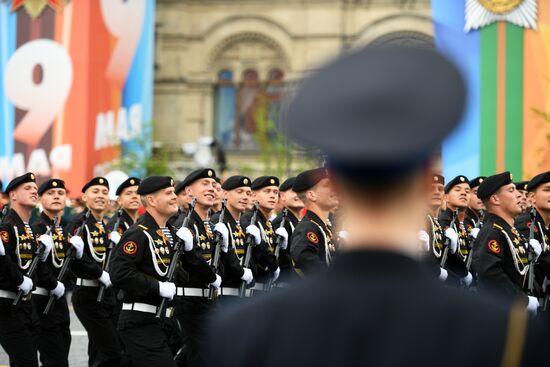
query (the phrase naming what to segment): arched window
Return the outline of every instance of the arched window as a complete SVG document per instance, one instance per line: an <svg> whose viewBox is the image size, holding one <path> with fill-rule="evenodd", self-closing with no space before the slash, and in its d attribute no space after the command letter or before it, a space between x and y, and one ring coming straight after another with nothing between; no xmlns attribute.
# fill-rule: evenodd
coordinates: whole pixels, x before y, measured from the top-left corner
<svg viewBox="0 0 550 367"><path fill-rule="evenodd" d="M214 114L215 122L214 126L216 139L224 146L228 147L232 144L235 127L236 105L236 89L233 83L233 73L229 70L223 70L218 73L218 80L215 89L215 112Z"/></svg>
<svg viewBox="0 0 550 367"><path fill-rule="evenodd" d="M266 138L270 139L275 136L274 127L279 117L284 87L283 81L284 75L283 71L277 67L272 69L262 77L255 68L249 68L244 71L238 80L233 80L233 73L228 70L223 70L218 73L218 80L216 85L215 102L215 133L217 140L221 142L226 149L243 150L258 150L258 141Z"/></svg>

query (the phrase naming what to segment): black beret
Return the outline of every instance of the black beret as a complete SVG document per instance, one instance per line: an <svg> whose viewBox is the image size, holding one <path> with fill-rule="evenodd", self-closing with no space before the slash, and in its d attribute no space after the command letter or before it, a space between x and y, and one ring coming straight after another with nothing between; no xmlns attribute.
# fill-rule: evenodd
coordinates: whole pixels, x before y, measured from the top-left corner
<svg viewBox="0 0 550 367"><path fill-rule="evenodd" d="M443 139L455 128L461 119L465 103L465 86L459 71L447 58L435 51L404 46L367 47L357 51L347 53L314 74L304 82L291 103L286 117L282 122L282 130L291 139L304 146L317 148L327 155L328 167L341 175L368 180L379 178L383 174L382 180L386 181L397 178L426 164Z"/></svg>
<svg viewBox="0 0 550 367"><path fill-rule="evenodd" d="M469 181L470 188L472 188L472 189L479 186L486 178L485 176L479 176Z"/></svg>
<svg viewBox="0 0 550 367"><path fill-rule="evenodd" d="M541 173L532 178L529 182L527 187L528 191L533 191L539 186L546 183L550 182L550 171L546 171L548 172Z"/></svg>
<svg viewBox="0 0 550 367"><path fill-rule="evenodd" d="M234 175L226 179L221 186L223 190L229 191L240 187L249 187L251 186L251 182L249 178L245 176L238 175Z"/></svg>
<svg viewBox="0 0 550 367"><path fill-rule="evenodd" d="M207 178L216 179L216 174L214 170L210 168L206 168L202 169L199 169L192 172L181 182L177 185L176 190L176 194L177 194L190 185L194 182L200 179Z"/></svg>
<svg viewBox="0 0 550 367"><path fill-rule="evenodd" d="M38 195L42 195L45 192L50 189L66 189L64 180L59 179L50 179L42 183L38 189Z"/></svg>
<svg viewBox="0 0 550 367"><path fill-rule="evenodd" d="M99 185L107 187L109 190L109 184L107 180L103 177L94 177L94 178L84 185L81 191L83 193L89 188L92 186Z"/></svg>
<svg viewBox="0 0 550 367"><path fill-rule="evenodd" d="M477 195L479 199L487 199L492 195L499 190L499 188L505 185L509 184L513 182L513 178L511 172L505 172L487 177L480 185L478 190Z"/></svg>
<svg viewBox="0 0 550 367"><path fill-rule="evenodd" d="M437 174L433 174L433 182L434 184L438 184L445 185L445 178L441 175Z"/></svg>
<svg viewBox="0 0 550 367"><path fill-rule="evenodd" d="M456 185L464 183L469 184L469 181L467 177L462 175L458 175L460 176L457 176L450 181L449 181L445 187L445 193L448 193Z"/></svg>
<svg viewBox="0 0 550 367"><path fill-rule="evenodd" d="M295 181L296 177L291 177L287 179L280 185L279 190L280 192L284 192L292 188Z"/></svg>
<svg viewBox="0 0 550 367"><path fill-rule="evenodd" d="M518 190L527 191L527 188L529 181L521 181L519 182L514 182L517 191Z"/></svg>
<svg viewBox="0 0 550 367"><path fill-rule="evenodd" d="M279 186L279 180L277 177L273 176L262 176L257 178L252 182L251 187L252 190L257 190L270 186Z"/></svg>
<svg viewBox="0 0 550 367"><path fill-rule="evenodd" d="M17 177L10 181L8 185L5 190L5 193L8 194L17 187L22 184L30 182L36 182L34 174L29 172L23 175Z"/></svg>
<svg viewBox="0 0 550 367"><path fill-rule="evenodd" d="M141 179L134 177L129 177L129 178L119 185L117 189L115 194L118 196L122 193L123 190L129 187L134 186L139 186L140 182L141 184Z"/></svg>
<svg viewBox="0 0 550 367"><path fill-rule="evenodd" d="M138 187L138 191L137 191L139 195L145 195L153 193L159 190L174 186L174 181L171 177L167 176L150 176L141 181Z"/></svg>
<svg viewBox="0 0 550 367"><path fill-rule="evenodd" d="M317 184L321 179L328 177L327 172L325 168L315 168L317 169L308 170L301 173L296 176L292 189L297 193L305 192Z"/></svg>

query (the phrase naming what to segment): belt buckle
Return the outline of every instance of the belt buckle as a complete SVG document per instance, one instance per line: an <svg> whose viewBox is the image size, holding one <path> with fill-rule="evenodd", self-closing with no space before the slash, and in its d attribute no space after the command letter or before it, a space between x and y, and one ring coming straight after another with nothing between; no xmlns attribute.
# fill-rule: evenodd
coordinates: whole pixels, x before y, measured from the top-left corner
<svg viewBox="0 0 550 367"><path fill-rule="evenodd" d="M168 318L172 318L174 314L174 307L170 307L166 309L166 317Z"/></svg>

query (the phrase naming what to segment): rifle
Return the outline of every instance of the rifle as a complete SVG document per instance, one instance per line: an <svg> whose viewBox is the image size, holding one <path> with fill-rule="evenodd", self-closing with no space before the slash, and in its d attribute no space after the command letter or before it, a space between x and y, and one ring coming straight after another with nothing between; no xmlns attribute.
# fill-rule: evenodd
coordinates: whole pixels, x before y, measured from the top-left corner
<svg viewBox="0 0 550 367"><path fill-rule="evenodd" d="M74 257L74 249L72 246L67 250L63 264L57 278L57 281L62 282L69 268L70 263ZM81 236L84 229L87 221L91 214L91 211L88 209L85 214L81 226L76 230L75 236ZM55 301L55 296L51 293L48 302L43 312L43 315L48 315Z"/></svg>
<svg viewBox="0 0 550 367"><path fill-rule="evenodd" d="M446 246L443 253L441 258L440 267L444 268L445 267L448 256L449 249L450 245L450 239L447 238L446 245ZM458 218L458 209L456 209L453 213L449 228L453 228L455 226L457 218Z"/></svg>
<svg viewBox="0 0 550 367"><path fill-rule="evenodd" d="M219 264L221 252L221 244L223 240L222 235L217 231L214 236L214 242L216 243L212 263L215 273L217 274L219 269ZM223 223L226 208L226 204L227 200L225 198L222 202L222 206L220 214L218 223ZM210 284L208 296L208 299L211 300L215 297L215 288Z"/></svg>
<svg viewBox="0 0 550 367"><path fill-rule="evenodd" d="M35 253L36 256L33 259L28 269L27 273L27 277L32 278L37 269L40 258L44 253L44 246L42 243L37 249ZM19 290L11 306L17 307L23 296L24 295L22 290ZM57 220L57 216L54 216L52 220L52 224L47 230L45 234L47 235L51 235L52 231L55 227Z"/></svg>
<svg viewBox="0 0 550 367"><path fill-rule="evenodd" d="M4 218L5 218L9 210L9 206L8 205L4 205L4 206L0 214L0 224L2 223Z"/></svg>
<svg viewBox="0 0 550 367"><path fill-rule="evenodd" d="M529 261L528 280L528 294L532 296L534 295L534 284L535 276L534 269L535 261L534 252L528 243L529 248L528 261ZM536 222L536 208L532 207L530 210L530 215L531 223L529 227L529 242L534 239L534 235Z"/></svg>
<svg viewBox="0 0 550 367"><path fill-rule="evenodd" d="M167 282L172 282L174 277L177 266L178 261L184 249L184 245L179 237L175 236L174 251L169 268L167 274ZM156 317L158 319L163 319L166 312L168 298L163 298L159 307L157 310ZM183 222L182 227L187 227L194 209L196 202L196 198L193 199L189 206L189 210ZM176 233L175 228L171 227L172 232Z"/></svg>
<svg viewBox="0 0 550 367"><path fill-rule="evenodd" d="M278 262L280 255L280 244L283 239L280 235L277 238L276 247L274 251L275 256ZM279 228L285 228L286 221L288 216L288 208L284 208L282 212L282 219ZM273 277L270 277L269 281L268 282L266 290L271 291L273 287L274 283ZM288 247L288 242L287 245Z"/></svg>
<svg viewBox="0 0 550 367"><path fill-rule="evenodd" d="M246 249L244 261L242 267L248 268L250 264L252 253L252 249L255 244L253 236L251 234L247 234L245 241L246 245ZM257 219L257 214L259 210L259 205L257 201L254 205L254 209L250 224L251 225L256 225ZM246 286L246 281L242 280L239 290L239 297L242 298L245 296Z"/></svg>
<svg viewBox="0 0 550 367"><path fill-rule="evenodd" d="M110 260L111 258L111 254L114 248L115 244L112 240L109 240L109 244L107 257L105 267L105 271L109 271ZM96 300L97 303L101 303L104 297L104 293L106 288L104 284L102 283L101 283L99 288L98 293ZM114 231L118 231L118 227L119 227L123 209L119 208L117 211L117 217L116 221L114 225Z"/></svg>

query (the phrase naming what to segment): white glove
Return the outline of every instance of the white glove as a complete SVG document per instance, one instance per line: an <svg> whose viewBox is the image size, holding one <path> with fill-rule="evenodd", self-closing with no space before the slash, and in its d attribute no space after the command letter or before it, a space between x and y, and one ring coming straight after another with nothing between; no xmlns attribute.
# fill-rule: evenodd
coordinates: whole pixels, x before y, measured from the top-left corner
<svg viewBox="0 0 550 367"><path fill-rule="evenodd" d="M535 239L531 239L529 242L529 245L534 252L535 253L535 257L534 261L536 261L540 255L542 251L542 249L541 245L539 241Z"/></svg>
<svg viewBox="0 0 550 367"><path fill-rule="evenodd" d="M80 236L72 236L70 240L69 241L76 252L76 257L77 259L81 259L83 255L84 246L84 242Z"/></svg>
<svg viewBox="0 0 550 367"><path fill-rule="evenodd" d="M33 286L33 280L26 276L23 276L23 280L21 284L18 285L18 289L24 292L22 293L25 295L27 295L32 290Z"/></svg>
<svg viewBox="0 0 550 367"><path fill-rule="evenodd" d="M1 241L0 239L0 256L5 256L5 249L3 243L2 239Z"/></svg>
<svg viewBox="0 0 550 367"><path fill-rule="evenodd" d="M537 298L532 296L528 296L529 300L527 307L527 309L528 311L533 313L536 314L539 306L539 302Z"/></svg>
<svg viewBox="0 0 550 367"><path fill-rule="evenodd" d="M186 227L181 227L176 233L176 234L184 243L184 251L188 252L192 250L193 248L193 235L190 230Z"/></svg>
<svg viewBox="0 0 550 367"><path fill-rule="evenodd" d="M219 289L222 281L222 278L217 274L216 273L216 278L214 282L210 283L210 286L214 287L215 289Z"/></svg>
<svg viewBox="0 0 550 367"><path fill-rule="evenodd" d="M52 291L51 289L51 294L53 294L57 299L61 298L64 294L65 292L65 288L64 284L58 281L57 284L57 285Z"/></svg>
<svg viewBox="0 0 550 367"><path fill-rule="evenodd" d="M260 231L258 227L255 225L249 225L246 229L246 234L248 234L252 235L254 239L255 245L259 245L261 241Z"/></svg>
<svg viewBox="0 0 550 367"><path fill-rule="evenodd" d="M105 271L103 271L101 276L97 279L107 288L109 288L112 284L110 278L110 274Z"/></svg>
<svg viewBox="0 0 550 367"><path fill-rule="evenodd" d="M429 235L426 231L422 230L420 230L418 236L421 244L424 251L427 252L429 251L430 243L430 239Z"/></svg>
<svg viewBox="0 0 550 367"><path fill-rule="evenodd" d="M48 256L52 249L53 245L53 239L50 235L42 234L38 239L41 244L44 248L44 250L40 255L40 261L45 262Z"/></svg>
<svg viewBox="0 0 550 367"><path fill-rule="evenodd" d="M121 237L117 230L115 230L111 232L110 231L109 238L116 246L119 242Z"/></svg>
<svg viewBox="0 0 550 367"><path fill-rule="evenodd" d="M449 246L449 251L454 254L457 251L458 247L458 235L456 231L452 228L447 228L445 231L445 236L447 237L448 241L447 246Z"/></svg>
<svg viewBox="0 0 550 367"><path fill-rule="evenodd" d="M444 282L448 277L448 271L446 269L442 268L440 268L440 272L439 279Z"/></svg>
<svg viewBox="0 0 550 367"><path fill-rule="evenodd" d="M478 228L472 228L469 233L470 236L474 239L476 239L479 233L480 229Z"/></svg>
<svg viewBox="0 0 550 367"><path fill-rule="evenodd" d="M471 273L469 271L468 274L464 277L460 279L461 283L468 287L470 286L473 280L473 277Z"/></svg>
<svg viewBox="0 0 550 367"><path fill-rule="evenodd" d="M279 278L280 273L280 269L278 266L277 269L272 273L273 281L273 282L277 281L278 277Z"/></svg>
<svg viewBox="0 0 550 367"><path fill-rule="evenodd" d="M227 253L228 252L229 240L228 241L229 236L229 232L227 226L223 223L218 222L214 227L214 232L219 232L222 238L221 251L225 253Z"/></svg>
<svg viewBox="0 0 550 367"><path fill-rule="evenodd" d="M173 299L176 293L176 287L174 283L170 282L159 282L159 295L164 298L171 300Z"/></svg>
<svg viewBox="0 0 550 367"><path fill-rule="evenodd" d="M281 228L281 227L276 229L275 233L281 237L281 239L279 242L279 247L283 250L285 250L287 248L288 242L288 233L285 228Z"/></svg>
<svg viewBox="0 0 550 367"><path fill-rule="evenodd" d="M253 277L252 271L248 268L243 268L244 272L242 276L241 275L241 280L245 281L247 285L251 283L252 282L254 278Z"/></svg>

